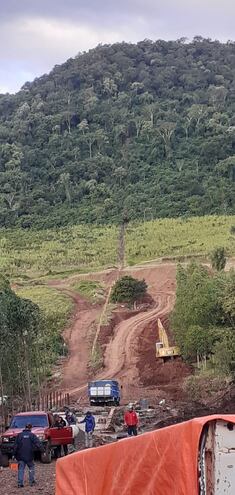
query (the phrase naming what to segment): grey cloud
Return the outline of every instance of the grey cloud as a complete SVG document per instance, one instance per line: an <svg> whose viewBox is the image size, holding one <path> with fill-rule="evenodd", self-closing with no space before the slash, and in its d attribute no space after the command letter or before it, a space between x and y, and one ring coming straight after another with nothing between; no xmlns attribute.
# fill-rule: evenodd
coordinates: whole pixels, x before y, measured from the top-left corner
<svg viewBox="0 0 235 495"><path fill-rule="evenodd" d="M0 47L5 46L0 55L0 64L2 69L0 73L0 87L4 88L8 85L11 90L21 85L24 74L38 75L51 69L54 64L63 62L67 58L92 47L101 42L105 43L125 40L134 42L145 38L158 39L174 39L184 36L191 38L197 34L218 39L225 41L234 37L234 28L235 2L231 0L188 0L6 0L0 0ZM18 69L12 74L14 65ZM12 63L9 68L9 59Z"/></svg>

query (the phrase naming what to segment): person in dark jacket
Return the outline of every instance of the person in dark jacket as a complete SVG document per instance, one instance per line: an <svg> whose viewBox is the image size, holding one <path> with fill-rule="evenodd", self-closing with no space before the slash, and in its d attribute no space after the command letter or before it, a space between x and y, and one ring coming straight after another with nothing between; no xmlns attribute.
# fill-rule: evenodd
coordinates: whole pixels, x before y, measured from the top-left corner
<svg viewBox="0 0 235 495"><path fill-rule="evenodd" d="M54 427L57 428L62 428L66 427L66 423L62 417L57 414L55 414L54 419ZM62 445L58 445L55 450L55 456L56 458L60 458L61 456L61 449ZM66 456L68 453L68 447L67 445L63 445L64 455Z"/></svg>
<svg viewBox="0 0 235 495"><path fill-rule="evenodd" d="M69 426L74 425L78 424L77 423L77 419L74 413L68 409L67 409L65 414L66 420Z"/></svg>
<svg viewBox="0 0 235 495"><path fill-rule="evenodd" d="M35 476L34 455L34 451L37 450L44 451L43 447L41 443L38 439L36 435L31 432L32 426L31 424L27 424L25 428L16 438L14 449L14 455L18 462L18 487L24 487L24 479L25 467L28 466L29 472L29 482L32 487L35 483Z"/></svg>
<svg viewBox="0 0 235 495"><path fill-rule="evenodd" d="M4 469L3 468L3 463L2 456L1 445L0 448L0 470Z"/></svg>
<svg viewBox="0 0 235 495"><path fill-rule="evenodd" d="M88 448L92 448L93 446L93 435L95 427L95 419L93 415L92 415L90 411L89 410L86 414L85 418L81 421L78 423L85 423L85 447Z"/></svg>

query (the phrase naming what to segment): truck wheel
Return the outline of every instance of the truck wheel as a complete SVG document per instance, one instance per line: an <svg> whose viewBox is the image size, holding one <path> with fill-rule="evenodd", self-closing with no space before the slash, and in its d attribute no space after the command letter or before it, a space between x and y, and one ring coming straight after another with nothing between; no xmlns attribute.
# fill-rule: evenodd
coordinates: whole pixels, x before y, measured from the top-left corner
<svg viewBox="0 0 235 495"><path fill-rule="evenodd" d="M8 455L4 454L2 456L2 466L5 467L9 467L9 459Z"/></svg>
<svg viewBox="0 0 235 495"><path fill-rule="evenodd" d="M47 446L45 452L41 453L41 462L45 464L50 464L52 459L52 455L50 447Z"/></svg>

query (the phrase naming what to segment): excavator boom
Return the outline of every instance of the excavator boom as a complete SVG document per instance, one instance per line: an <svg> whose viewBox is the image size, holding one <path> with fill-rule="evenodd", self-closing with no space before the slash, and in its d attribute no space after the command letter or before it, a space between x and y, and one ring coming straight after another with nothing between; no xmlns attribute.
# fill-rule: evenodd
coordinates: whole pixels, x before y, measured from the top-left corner
<svg viewBox="0 0 235 495"><path fill-rule="evenodd" d="M171 346L169 345L169 341L167 333L159 317L157 322L158 328L159 342L156 343L156 357L159 358L166 358L178 356L180 355L180 349L176 346Z"/></svg>

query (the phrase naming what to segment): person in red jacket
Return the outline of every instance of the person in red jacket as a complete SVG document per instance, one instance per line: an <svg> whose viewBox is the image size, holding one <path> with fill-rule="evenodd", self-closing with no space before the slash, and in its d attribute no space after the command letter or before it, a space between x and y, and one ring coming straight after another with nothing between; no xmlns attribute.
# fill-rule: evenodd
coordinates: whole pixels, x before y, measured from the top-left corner
<svg viewBox="0 0 235 495"><path fill-rule="evenodd" d="M129 410L125 412L124 417L124 422L127 427L129 436L137 436L138 417L133 407L129 407L128 409Z"/></svg>

